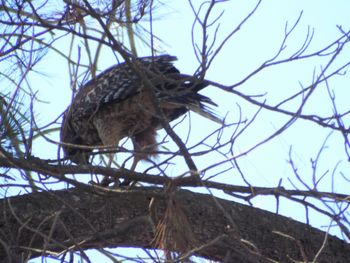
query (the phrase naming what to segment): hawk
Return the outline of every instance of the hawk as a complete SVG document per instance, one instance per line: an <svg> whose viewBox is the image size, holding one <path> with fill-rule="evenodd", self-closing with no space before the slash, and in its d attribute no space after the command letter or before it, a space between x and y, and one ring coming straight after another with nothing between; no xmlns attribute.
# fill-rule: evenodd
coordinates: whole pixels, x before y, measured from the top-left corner
<svg viewBox="0 0 350 263"><path fill-rule="evenodd" d="M126 62L111 67L93 78L80 88L71 104L64 113L60 136L65 157L78 164L87 164L93 148L99 146L118 146L119 141L125 137L130 137L133 143L135 152L138 160L146 159L156 154L157 149L156 134L157 130L162 128L162 121L170 122L191 110L218 123L223 123L214 113L208 105L217 106L211 99L197 92L206 87L208 83L192 76L180 73L178 69L174 67L173 63L177 58L169 55L159 55L161 56L143 57L132 60L139 70L138 72ZM159 107L154 107L156 102Z"/></svg>

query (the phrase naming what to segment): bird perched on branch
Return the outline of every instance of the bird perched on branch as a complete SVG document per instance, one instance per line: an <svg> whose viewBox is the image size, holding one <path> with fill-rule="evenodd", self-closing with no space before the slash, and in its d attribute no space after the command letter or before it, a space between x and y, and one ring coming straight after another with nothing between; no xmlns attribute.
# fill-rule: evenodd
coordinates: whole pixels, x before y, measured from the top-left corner
<svg viewBox="0 0 350 263"><path fill-rule="evenodd" d="M77 93L71 104L65 112L61 129L61 141L65 157L78 164L87 164L93 147L100 146L117 146L120 140L125 137L130 137L133 143L136 154L134 160L146 159L155 154L157 150L156 137L156 131L164 126L162 125L171 121L191 110L218 123L223 123L210 109L209 105L217 106L211 99L198 93L202 89L209 84L205 81L201 81L192 76L182 74L172 65L177 57L166 55L137 58L128 63L121 63L106 70L86 83ZM86 148L77 146L93 146Z"/></svg>

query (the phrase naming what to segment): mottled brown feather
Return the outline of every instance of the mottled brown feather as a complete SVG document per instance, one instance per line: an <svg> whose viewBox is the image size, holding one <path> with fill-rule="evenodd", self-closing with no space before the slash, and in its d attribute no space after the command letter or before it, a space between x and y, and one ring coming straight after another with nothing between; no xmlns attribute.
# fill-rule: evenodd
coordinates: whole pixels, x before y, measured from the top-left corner
<svg viewBox="0 0 350 263"><path fill-rule="evenodd" d="M125 62L108 69L84 85L79 91L65 113L61 129L61 135L62 147L66 157L77 163L87 163L92 150L79 148L73 145L101 146L117 146L121 139L128 137L132 139L135 151L138 152L137 159L146 159L155 154L157 150L156 131L162 127L161 122L148 93L146 91L142 80ZM153 57L137 58L138 65L144 68L144 72L152 86L153 95L157 100L163 116L165 116L165 121L170 122L185 113L190 109L217 122L221 121L210 109L207 105L217 105L208 98L197 92L209 84L191 76L182 74L171 64L177 58L166 55Z"/></svg>

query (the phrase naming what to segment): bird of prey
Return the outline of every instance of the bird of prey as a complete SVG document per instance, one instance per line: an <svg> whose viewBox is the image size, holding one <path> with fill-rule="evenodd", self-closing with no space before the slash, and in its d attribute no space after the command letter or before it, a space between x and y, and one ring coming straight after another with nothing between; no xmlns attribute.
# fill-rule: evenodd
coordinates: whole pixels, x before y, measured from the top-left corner
<svg viewBox="0 0 350 263"><path fill-rule="evenodd" d="M65 158L69 159L78 164L88 164L93 148L99 146L117 146L120 140L126 137L130 137L134 146L135 158L139 160L149 158L156 154L157 150L156 132L163 127L164 122L168 123L191 110L218 123L223 122L212 110L209 105L218 106L211 99L197 92L209 85L207 82L192 76L180 73L178 69L174 67L173 63L177 58L169 55L158 55L160 56L143 57L132 59L132 64L126 62L113 66L101 73L81 87L64 114L60 135ZM91 146L85 148L82 146Z"/></svg>

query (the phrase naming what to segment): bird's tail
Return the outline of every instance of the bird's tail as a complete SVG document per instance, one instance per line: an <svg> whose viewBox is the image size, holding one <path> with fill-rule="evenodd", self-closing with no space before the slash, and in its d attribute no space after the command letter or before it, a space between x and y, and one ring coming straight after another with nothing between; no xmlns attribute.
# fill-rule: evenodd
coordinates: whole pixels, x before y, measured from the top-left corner
<svg viewBox="0 0 350 263"><path fill-rule="evenodd" d="M222 125L224 122L223 120L211 106L219 106L209 98L197 92L208 85L205 83L197 83L179 92L172 92L171 96L167 96L163 99L165 99L172 104L178 107L183 107L196 113L204 117Z"/></svg>
<svg viewBox="0 0 350 263"><path fill-rule="evenodd" d="M201 90L205 88L209 85L209 82L205 80L200 80L196 77L190 76L183 74L179 74L180 78L184 81L183 84L190 93L185 95L183 99L185 104L188 109L198 114L219 124L224 124L223 120L218 114L211 106L217 107L218 105L208 97L198 93Z"/></svg>
<svg viewBox="0 0 350 263"><path fill-rule="evenodd" d="M219 124L223 124L225 122L218 115L210 106L219 106L214 102L210 98L198 93L201 90L208 86L209 82L205 80L201 80L196 77L185 74L177 73L171 73L166 75L166 89L161 85L156 85L159 93L156 94L159 98L168 102L180 108L185 108L194 112ZM161 78L157 82L154 78L153 81L155 83L164 83L164 78L162 82Z"/></svg>
<svg viewBox="0 0 350 263"><path fill-rule="evenodd" d="M221 125L224 124L224 121L210 105L214 106L218 106L217 104L213 102L210 98L207 97L197 93L196 96L196 100L194 100L187 104L187 108L192 111L196 113Z"/></svg>

